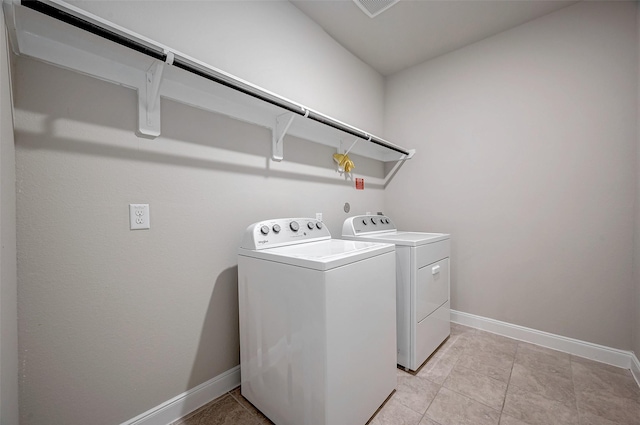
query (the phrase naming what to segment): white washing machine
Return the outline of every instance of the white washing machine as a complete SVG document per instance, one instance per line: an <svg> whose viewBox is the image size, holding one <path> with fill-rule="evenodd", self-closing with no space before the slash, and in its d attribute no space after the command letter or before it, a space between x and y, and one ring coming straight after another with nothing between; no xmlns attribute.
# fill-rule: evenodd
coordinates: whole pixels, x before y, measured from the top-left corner
<svg viewBox="0 0 640 425"><path fill-rule="evenodd" d="M373 215L349 217L344 223L342 235L344 239L374 242L392 243L396 245L397 317L397 363L407 369L416 371L450 334L450 280L449 276L450 238L449 234L398 231L393 222L387 216Z"/></svg>
<svg viewBox="0 0 640 425"><path fill-rule="evenodd" d="M253 224L247 228L238 255L238 275L241 377L242 395L277 425L364 425L396 387L396 328L395 247L389 244L332 239L329 232L320 221L304 218L269 220Z"/></svg>

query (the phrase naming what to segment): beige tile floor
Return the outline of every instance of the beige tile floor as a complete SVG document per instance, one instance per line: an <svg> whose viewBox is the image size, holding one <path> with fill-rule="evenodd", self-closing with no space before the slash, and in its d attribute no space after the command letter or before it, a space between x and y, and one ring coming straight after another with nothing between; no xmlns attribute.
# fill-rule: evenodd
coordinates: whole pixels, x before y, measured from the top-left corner
<svg viewBox="0 0 640 425"><path fill-rule="evenodd" d="M452 335L414 376L398 369L398 385L395 393L370 421L370 425L629 425L640 425L640 389L629 371L567 354L458 325L452 324ZM243 398L237 388L173 424L176 425L256 425L272 423Z"/></svg>

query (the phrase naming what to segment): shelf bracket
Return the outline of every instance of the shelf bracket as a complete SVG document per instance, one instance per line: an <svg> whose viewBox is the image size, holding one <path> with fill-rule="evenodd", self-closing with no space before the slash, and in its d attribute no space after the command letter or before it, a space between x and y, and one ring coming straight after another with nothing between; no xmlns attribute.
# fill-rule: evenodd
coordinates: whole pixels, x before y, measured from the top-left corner
<svg viewBox="0 0 640 425"><path fill-rule="evenodd" d="M15 2L4 1L2 4L2 8L4 12L7 31L13 52L19 54L20 50L19 43L19 36L21 29L19 23L16 19L15 14Z"/></svg>
<svg viewBox="0 0 640 425"><path fill-rule="evenodd" d="M276 117L276 122L274 127L272 131L272 159L275 161L283 161L283 139L292 124L296 114L292 113L286 113Z"/></svg>
<svg viewBox="0 0 640 425"><path fill-rule="evenodd" d="M403 155L400 159L396 161L392 168L386 175L384 180L383 187L385 190L387 186L402 166L406 161L412 158L415 153L415 149L410 149L408 155Z"/></svg>
<svg viewBox="0 0 640 425"><path fill-rule="evenodd" d="M146 71L144 85L138 90L139 116L139 133L143 136L153 138L157 137L161 134L160 111L160 90L164 69L167 64L172 65L174 56L171 52L168 52L166 62L157 61Z"/></svg>

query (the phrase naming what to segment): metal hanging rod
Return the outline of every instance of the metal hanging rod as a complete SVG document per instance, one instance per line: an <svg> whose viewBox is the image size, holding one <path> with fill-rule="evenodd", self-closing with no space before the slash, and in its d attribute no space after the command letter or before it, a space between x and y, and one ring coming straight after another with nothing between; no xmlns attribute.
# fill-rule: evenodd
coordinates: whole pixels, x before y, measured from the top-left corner
<svg viewBox="0 0 640 425"><path fill-rule="evenodd" d="M179 68L199 76L215 82L258 99L300 115L304 116L306 111L302 106L289 102L269 93L260 91L250 85L224 74L215 72L209 68L199 65L183 57L177 56L173 60L173 65Z"/></svg>
<svg viewBox="0 0 640 425"><path fill-rule="evenodd" d="M77 16L39 0L21 0L20 4L23 6L41 13L109 40L164 62L167 56L163 50L141 40L135 40Z"/></svg>
<svg viewBox="0 0 640 425"><path fill-rule="evenodd" d="M197 63L175 52L172 65L191 73L215 82L286 110L388 149L410 157L412 153L383 139L369 134L361 130L261 89L225 73ZM168 53L166 48L155 45L147 40L135 37L131 34L119 31L114 27L108 27L105 23L94 21L73 9L63 7L60 3L53 0L44 1L40 0L20 0L21 5L28 8L116 43L166 63Z"/></svg>

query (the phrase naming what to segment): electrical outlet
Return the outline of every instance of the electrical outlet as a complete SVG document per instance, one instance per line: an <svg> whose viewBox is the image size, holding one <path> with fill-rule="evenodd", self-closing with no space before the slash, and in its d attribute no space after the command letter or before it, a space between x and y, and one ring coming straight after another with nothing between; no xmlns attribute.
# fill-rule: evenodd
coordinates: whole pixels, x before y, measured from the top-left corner
<svg viewBox="0 0 640 425"><path fill-rule="evenodd" d="M322 221L322 213L316 213L316 220L321 221Z"/></svg>
<svg viewBox="0 0 640 425"><path fill-rule="evenodd" d="M129 204L130 220L130 230L134 230L149 229L150 225L149 204Z"/></svg>

